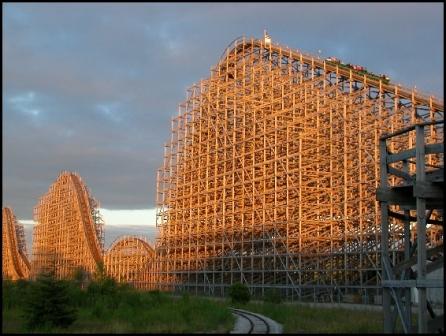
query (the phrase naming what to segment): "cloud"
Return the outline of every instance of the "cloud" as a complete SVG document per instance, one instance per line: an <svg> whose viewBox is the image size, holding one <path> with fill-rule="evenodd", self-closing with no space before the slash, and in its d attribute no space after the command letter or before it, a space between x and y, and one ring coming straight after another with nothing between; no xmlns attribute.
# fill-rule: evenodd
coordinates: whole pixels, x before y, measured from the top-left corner
<svg viewBox="0 0 446 336"><path fill-rule="evenodd" d="M324 55L340 56L346 61L367 66L371 71L390 73L395 81L443 96L443 4L228 4L147 4L75 4L4 4L3 46L3 201L11 206L19 218L32 218L32 208L62 170L78 171L103 207L109 209L146 209L155 207L156 170L162 164L163 144L170 136L170 118L177 115L178 104L185 100L187 87L207 76L230 41L241 35L260 37L266 27L274 41L313 53L320 49Z"/></svg>
<svg viewBox="0 0 446 336"><path fill-rule="evenodd" d="M35 93L31 91L32 92L29 92L18 95L12 97L8 100L14 110L21 112L29 116L31 116L36 117L40 115L40 109L35 106Z"/></svg>
<svg viewBox="0 0 446 336"><path fill-rule="evenodd" d="M156 225L156 208L148 209L139 209L135 210L119 209L111 209L98 208L105 225L110 226L152 226L152 227ZM23 224L30 224L34 225L36 222L32 219L18 219Z"/></svg>
<svg viewBox="0 0 446 336"><path fill-rule="evenodd" d="M119 109L119 103L100 103L102 104L97 104L96 106L99 112L114 122L118 123L118 122L122 121L122 117L120 116Z"/></svg>
<svg viewBox="0 0 446 336"><path fill-rule="evenodd" d="M100 208L101 217L104 221L106 226L121 226L142 225L155 226L156 222L156 209L149 209L127 210L113 210Z"/></svg>

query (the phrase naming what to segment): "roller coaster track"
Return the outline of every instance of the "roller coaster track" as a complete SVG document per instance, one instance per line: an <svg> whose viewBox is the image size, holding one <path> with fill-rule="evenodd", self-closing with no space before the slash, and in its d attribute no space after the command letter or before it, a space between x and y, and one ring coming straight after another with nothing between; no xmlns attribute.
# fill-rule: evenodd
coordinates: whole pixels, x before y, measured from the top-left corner
<svg viewBox="0 0 446 336"><path fill-rule="evenodd" d="M332 72L355 81L361 82L370 86L378 88L384 92L393 93L397 96L411 100L420 104L424 104L438 110L443 110L444 106L444 102L432 96L429 96L422 93L416 92L412 89L398 84L385 84L381 81L370 77L365 74L360 74L352 69L348 69L331 64L322 59L317 56L306 53L302 53L282 45L273 43L266 45L263 41L258 39L241 37L235 40L227 47L220 60L219 66L225 68L224 60L226 55L238 53L251 47L259 48L268 50L272 53L276 53L280 55L289 57L291 59L296 60L308 65L313 69L320 68L326 73Z"/></svg>
<svg viewBox="0 0 446 336"><path fill-rule="evenodd" d="M85 238L87 242L95 261L98 263L102 261L102 257L100 245L97 236L95 228L95 224L92 219L91 214L88 197L85 188L81 185L80 180L78 176L72 174L70 177L76 191L77 205L78 209L81 214L82 218L82 223L84 230Z"/></svg>
<svg viewBox="0 0 446 336"><path fill-rule="evenodd" d="M144 239L134 236L124 236L122 237L118 237L112 244L104 256L104 264L107 274L114 278L119 282L124 281L131 282L138 287L145 286L147 285L150 268L153 264L155 253L153 249Z"/></svg>
<svg viewBox="0 0 446 336"><path fill-rule="evenodd" d="M253 292L263 294L268 287L277 287L283 295L301 298L311 295L316 300L357 300L353 295L362 295L365 302L376 301L381 280L379 211L375 188L379 182L379 136L416 123L444 119L443 101L389 81L376 75L258 39L241 37L229 44L208 77L192 85L187 91L186 100L180 104L178 117L172 118L170 139L166 141L163 162L157 175L157 225L160 229L156 251L160 287L173 289L182 287L225 296L225 288L237 280L246 283ZM426 140L429 145L443 141L443 125L431 124L426 130ZM400 226L397 222L391 231L392 252L397 259L402 245ZM393 140L388 149L394 152L405 146L412 146L416 138L412 134ZM436 154L428 157L427 165L438 165L442 158ZM437 245L442 236L434 232L429 239ZM429 221L438 222L442 215L436 212ZM415 166L410 162L407 174L413 173ZM395 177L392 182L398 183L401 177Z"/></svg>
<svg viewBox="0 0 446 336"><path fill-rule="evenodd" d="M34 230L33 247L33 265L32 270L33 276L41 272L54 271L57 278L65 279L72 277L74 273L80 269L90 275L96 272L98 265L104 264L106 272L119 281L135 281L139 287L147 285L149 270L155 252L150 245L141 238L129 236L116 240L104 255L103 248L103 222L98 210L99 204L90 194L89 190L78 174L64 171L50 187L48 192L42 196L38 204L35 208L35 219L37 223Z"/></svg>
<svg viewBox="0 0 446 336"><path fill-rule="evenodd" d="M17 229L19 224L17 223L11 208L7 207L3 209L2 228L5 239L2 244L3 256L3 265L2 269L3 277L8 276L14 279L20 279L27 278L29 275L30 265L24 250L25 246L19 246L19 241ZM11 263L7 263L10 259Z"/></svg>
<svg viewBox="0 0 446 336"><path fill-rule="evenodd" d="M238 334L242 333L249 334L282 334L282 326L275 321L265 316L255 313L240 309L229 307L230 311L238 318L235 328L231 333L235 333Z"/></svg>
<svg viewBox="0 0 446 336"><path fill-rule="evenodd" d="M115 240L110 247L109 252L110 252L115 249L119 249L125 246L124 244L125 242L132 243L140 243L143 248L147 253L151 255L155 253L153 249L147 242L140 238L135 236L123 236L125 237L120 237Z"/></svg>
<svg viewBox="0 0 446 336"><path fill-rule="evenodd" d="M93 218L93 213L97 204L91 197L87 188L77 174L63 171L58 178L50 187L48 193L41 197L39 203L35 208L35 219L37 223L34 229L33 248L33 274L54 270L58 278L70 277L77 268L81 268L89 272L95 272L97 264L103 262L102 251L101 229Z"/></svg>

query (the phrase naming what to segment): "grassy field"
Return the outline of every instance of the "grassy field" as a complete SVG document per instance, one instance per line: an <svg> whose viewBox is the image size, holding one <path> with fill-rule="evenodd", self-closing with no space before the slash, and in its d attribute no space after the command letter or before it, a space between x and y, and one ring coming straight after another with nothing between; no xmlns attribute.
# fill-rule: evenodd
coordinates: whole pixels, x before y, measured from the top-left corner
<svg viewBox="0 0 446 336"><path fill-rule="evenodd" d="M53 333L181 333L204 332L216 332L225 333L233 329L235 319L227 310L225 306L210 300L200 299L194 299L188 302L166 298L161 302L154 303L148 295L141 295L141 299L138 305L121 305L115 310L98 303L92 306L79 309L76 321L66 329L58 328L41 328L34 330L29 330L24 327L24 321L22 315L23 311L19 308L3 310L3 318L2 333L26 333L35 332L40 333L44 332Z"/></svg>
<svg viewBox="0 0 446 336"><path fill-rule="evenodd" d="M231 331L234 325L235 319L227 309L226 303L203 298L192 298L185 296L179 298L174 298L159 292L138 292L128 289L118 291L114 294L96 295L93 299L90 293L71 288L72 294L75 298L77 310L76 319L68 328L42 327L31 330L25 327L22 304L24 299L16 288L7 288L3 285L2 333L9 333L141 333L173 333L214 332L225 333Z"/></svg>
<svg viewBox="0 0 446 336"><path fill-rule="evenodd" d="M238 307L264 315L282 324L284 333L382 333L383 329L383 319L382 312L349 310L338 308L315 308L303 306L296 304L251 303L243 305L237 305Z"/></svg>
<svg viewBox="0 0 446 336"><path fill-rule="evenodd" d="M190 303L186 304L180 300L167 299L167 302L157 307L120 310L111 312L104 309L104 316L97 316L97 308L83 309L79 312L79 318L68 329L41 329L35 332L80 333L136 333L140 332L161 333L217 332L226 333L233 329L234 323L221 309L231 304L227 302L219 303L204 299L190 298ZM235 305L241 308L262 314L271 318L283 325L284 333L382 333L382 312L368 312L326 308L312 308L293 305L262 303L250 303L246 305ZM19 333L30 332L23 328L23 321L18 308L11 310L3 310L3 333Z"/></svg>
<svg viewBox="0 0 446 336"><path fill-rule="evenodd" d="M216 299L184 295L175 297L159 292L139 292L127 287L119 287L99 291L95 289L82 290L73 284L69 285L70 295L77 310L76 319L68 328L42 327L35 329L26 329L23 315L30 284L26 282L11 285L3 283L2 318L3 322L2 329L3 333L131 333L227 333L234 328L235 319L228 310L229 306L237 307L262 314L282 324L285 333L382 333L383 318L382 312L351 310L339 308L314 308L295 304L273 303L258 301L242 304L232 304L229 299Z"/></svg>

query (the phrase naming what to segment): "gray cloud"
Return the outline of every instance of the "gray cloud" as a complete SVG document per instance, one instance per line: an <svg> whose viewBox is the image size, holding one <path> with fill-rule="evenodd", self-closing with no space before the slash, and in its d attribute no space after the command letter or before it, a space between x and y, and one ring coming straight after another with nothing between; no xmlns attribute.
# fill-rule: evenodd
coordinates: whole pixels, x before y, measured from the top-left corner
<svg viewBox="0 0 446 336"><path fill-rule="evenodd" d="M5 4L3 20L3 203L13 207L18 218L31 218L33 206L62 170L74 170L79 172L103 207L113 209L132 209L154 207L156 170L162 163L163 143L169 138L170 118L177 114L177 106L185 97L187 87L208 76L210 67L215 64L229 42L241 35L261 37L264 27L268 29L274 40L294 48L315 53L319 48L324 56L335 55L355 64L363 64L373 71L389 73L394 80L443 97L443 4L262 4L258 3L246 4L116 4Z"/></svg>

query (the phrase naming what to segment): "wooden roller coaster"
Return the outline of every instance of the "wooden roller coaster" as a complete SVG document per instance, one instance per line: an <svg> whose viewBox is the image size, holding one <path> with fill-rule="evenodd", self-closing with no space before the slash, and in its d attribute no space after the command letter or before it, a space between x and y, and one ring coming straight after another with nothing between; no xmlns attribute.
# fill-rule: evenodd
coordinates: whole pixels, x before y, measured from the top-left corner
<svg viewBox="0 0 446 336"><path fill-rule="evenodd" d="M128 236L118 239L104 254L104 235L103 228L104 224L98 210L99 203L94 199L78 174L69 172L62 172L58 178L50 187L48 193L41 198L39 203L35 208L35 220L37 224L34 229L32 271L34 276L42 272L53 271L58 278L64 279L72 277L77 270L81 269L90 276L97 270L98 264L104 264L106 274L114 278L119 282L128 282L139 288L147 288L149 283L154 282L149 280L149 270L153 263L154 251L146 241L142 238Z"/></svg>
<svg viewBox="0 0 446 336"><path fill-rule="evenodd" d="M153 273L151 271L153 266L154 254L155 254L153 249L143 237L125 236L119 238L113 243L104 257L104 264L106 271L106 273L115 279L119 282L123 282L131 284L135 288L147 289L153 281L150 277Z"/></svg>
<svg viewBox="0 0 446 336"><path fill-rule="evenodd" d="M36 223L33 233L33 249L32 270L34 275L43 272L53 271L58 278L67 278L72 276L77 268L81 268L90 273L95 272L97 263L102 262L103 242L103 226L100 221L94 222L95 214L97 204L82 181L78 174L63 171L58 178L50 187L48 193L42 196L38 204L34 209L34 219Z"/></svg>
<svg viewBox="0 0 446 336"><path fill-rule="evenodd" d="M179 105L178 116L172 119L170 140L165 144L163 163L157 174L157 225L161 232L156 242L156 267L158 288L169 290L187 289L199 293L224 295L227 287L236 281L246 283L254 295L263 295L266 288L275 287L291 299L323 301L360 300L365 303L379 300L381 291L380 208L375 196L380 178L379 149L380 136L420 122L444 120L443 101L368 74L272 43L270 39L239 38L228 47L208 78L188 88L186 101ZM389 227L390 253L396 257L403 249L403 224L395 219ZM426 144L443 143L443 124L431 123L425 130ZM413 133L390 139L388 146L392 152L415 143ZM443 165L443 154L426 155L427 165ZM442 228L434 234L436 245L443 243ZM440 220L443 212L435 211L430 218ZM416 166L409 162L407 169L412 173ZM391 182L396 183L399 177L393 176Z"/></svg>
<svg viewBox="0 0 446 336"><path fill-rule="evenodd" d="M9 208L3 209L3 278L19 279L52 270L58 278L69 278L79 267L90 273L95 272L98 263L104 263L106 273L121 282L128 282L139 288L158 288L164 290L184 290L223 296L230 285L236 282L246 283L254 295L264 296L267 289L275 288L291 300L377 302L384 299L386 331L394 328L397 309L405 331L411 330L409 289L420 287L420 331L426 330L427 288L436 288L438 281L429 281L426 274L442 265L443 229L443 211L440 192L444 182L438 176L444 173L444 102L365 71L363 67L350 67L281 46L265 39L241 38L230 44L208 77L188 89L186 101L180 104L178 116L172 119L170 140L165 144L163 163L157 174L157 225L161 231L154 250L142 238L125 237L116 241L106 253L103 247L103 223L97 210L98 205L76 173L63 172L34 208L33 258L30 266L27 261L23 233Z"/></svg>
<svg viewBox="0 0 446 336"><path fill-rule="evenodd" d="M28 260L25 239L23 225L18 223L11 208L6 207L2 209L2 278L12 280L25 279L29 277L30 265Z"/></svg>

